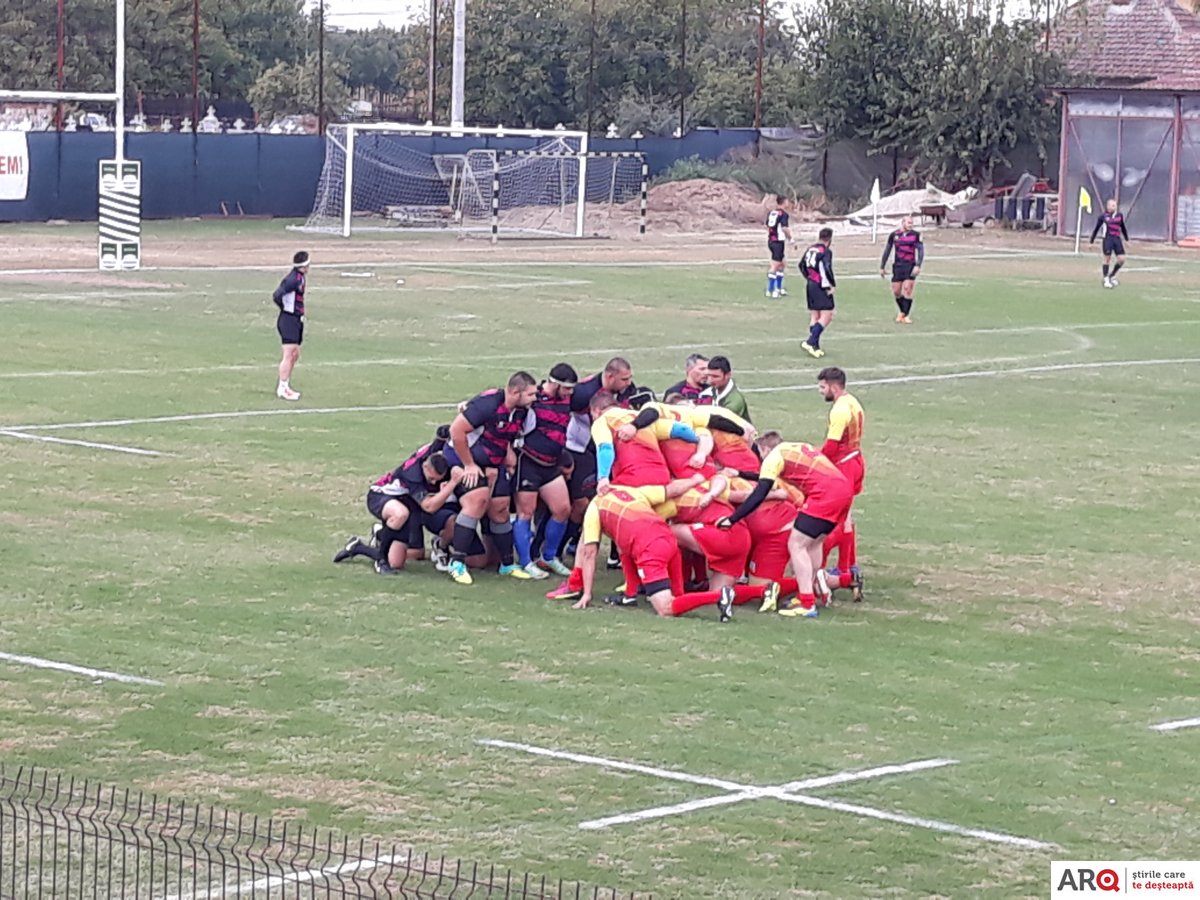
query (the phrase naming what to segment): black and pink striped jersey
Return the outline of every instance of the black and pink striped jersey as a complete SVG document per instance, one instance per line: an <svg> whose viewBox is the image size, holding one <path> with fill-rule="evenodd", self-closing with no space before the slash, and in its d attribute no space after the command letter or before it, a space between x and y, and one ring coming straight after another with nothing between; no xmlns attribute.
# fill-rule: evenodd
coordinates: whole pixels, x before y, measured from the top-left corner
<svg viewBox="0 0 1200 900"><path fill-rule="evenodd" d="M509 409L505 404L505 393L503 389L492 389L480 393L469 401L463 411L463 415L475 430L469 438L473 457L477 465L488 467L497 467L505 463L508 449L512 442L522 434L526 417L526 409Z"/></svg>
<svg viewBox="0 0 1200 900"><path fill-rule="evenodd" d="M531 427L524 435L522 449L533 461L545 466L558 465L567 441L567 428L571 419L572 397L551 398L540 391L532 408Z"/></svg>

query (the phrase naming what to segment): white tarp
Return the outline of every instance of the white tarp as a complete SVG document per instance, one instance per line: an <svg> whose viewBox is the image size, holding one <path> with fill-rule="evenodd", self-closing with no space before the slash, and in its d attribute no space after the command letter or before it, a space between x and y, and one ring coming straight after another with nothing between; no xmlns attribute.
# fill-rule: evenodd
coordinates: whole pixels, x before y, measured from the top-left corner
<svg viewBox="0 0 1200 900"><path fill-rule="evenodd" d="M922 206L943 205L951 209L970 201L978 194L977 189L969 187L955 194L946 193L930 183L922 190L905 190L881 198L878 204L878 214L881 219L900 219L907 215L919 215ZM852 220L864 220L869 223L875 213L876 207L871 203L847 216Z"/></svg>

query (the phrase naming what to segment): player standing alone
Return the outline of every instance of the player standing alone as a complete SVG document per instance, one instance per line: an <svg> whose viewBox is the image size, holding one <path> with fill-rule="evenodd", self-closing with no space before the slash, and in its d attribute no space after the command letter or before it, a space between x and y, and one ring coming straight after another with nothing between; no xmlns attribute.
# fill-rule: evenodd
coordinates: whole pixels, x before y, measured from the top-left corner
<svg viewBox="0 0 1200 900"><path fill-rule="evenodd" d="M833 257L830 247L833 237L833 230L827 227L820 230L817 243L807 249L798 267L806 280L807 306L810 312L810 337L800 345L813 358L822 358L826 354L820 347L821 334L831 323L835 308L834 297L836 282L832 269Z"/></svg>
<svg viewBox="0 0 1200 900"><path fill-rule="evenodd" d="M881 259L880 276L886 278L886 268L890 254L895 250L895 257L892 274L892 291L899 311L896 318L896 323L911 324L910 314L912 306L915 281L920 272L924 257L924 246L918 231L914 230L912 216L907 216L902 220L901 227L890 234Z"/></svg>
<svg viewBox="0 0 1200 900"><path fill-rule="evenodd" d="M1099 216L1091 236L1090 243L1094 243L1101 230L1105 232L1102 246L1103 252L1103 287L1114 288L1119 284L1116 275L1125 262L1124 240L1129 240L1124 215L1118 211L1117 199L1108 199L1105 211ZM1116 264L1110 269L1110 258L1116 255Z"/></svg>
<svg viewBox="0 0 1200 900"><path fill-rule="evenodd" d="M792 241L788 214L785 208L786 198L782 195L776 195L776 208L770 212L766 220L768 249L771 257L766 294L768 298L779 298L788 295L783 286L785 271L785 241Z"/></svg>
<svg viewBox="0 0 1200 900"><path fill-rule="evenodd" d="M290 401L299 401L301 394L290 387L290 378L295 365L299 358L304 328L306 275L309 267L309 253L300 250L293 256L293 268L284 278L273 294L273 300L279 309L276 327L282 342L282 353L278 371L277 397Z"/></svg>

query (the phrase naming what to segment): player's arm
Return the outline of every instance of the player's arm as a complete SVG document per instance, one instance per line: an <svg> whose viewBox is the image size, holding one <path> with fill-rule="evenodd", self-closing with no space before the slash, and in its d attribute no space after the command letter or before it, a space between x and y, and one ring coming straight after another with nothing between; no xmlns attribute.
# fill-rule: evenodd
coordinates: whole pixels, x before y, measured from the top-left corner
<svg viewBox="0 0 1200 900"><path fill-rule="evenodd" d="M699 444L700 439L695 430L685 423L665 419L660 417L649 427L656 440L663 441L669 439L680 439L692 444Z"/></svg>
<svg viewBox="0 0 1200 900"><path fill-rule="evenodd" d="M923 264L925 250L923 241L918 238L915 247L915 264L913 272L914 275L918 275Z"/></svg>
<svg viewBox="0 0 1200 900"><path fill-rule="evenodd" d="M461 482L464 474L464 468L456 466L451 469L447 478L442 484L437 492L428 495L419 501L419 505L424 512L432 514L440 510Z"/></svg>
<svg viewBox="0 0 1200 900"><path fill-rule="evenodd" d="M723 518L717 522L719 527L729 528L752 513L763 503L774 488L776 480L783 470L785 460L777 447L764 460L761 470L756 476L751 473L751 477L757 477L757 483L753 491L739 506L731 516Z"/></svg>
<svg viewBox="0 0 1200 900"><path fill-rule="evenodd" d="M723 407L711 413L706 424L711 431L718 431L744 437L750 441L755 433L753 425L732 408Z"/></svg>
<svg viewBox="0 0 1200 900"><path fill-rule="evenodd" d="M881 277L886 277L886 268L889 258L893 252L895 241L895 232L892 232L888 237L881 259L880 270Z"/></svg>
<svg viewBox="0 0 1200 900"><path fill-rule="evenodd" d="M606 493L610 483L611 470L615 460L615 449L613 443L614 438L612 429L605 417L602 416L592 424L591 431L592 438L596 446L597 470L597 493Z"/></svg>
<svg viewBox="0 0 1200 900"><path fill-rule="evenodd" d="M1126 225L1125 217L1123 215L1120 222L1120 229L1124 240L1128 241L1130 240Z"/></svg>
<svg viewBox="0 0 1200 900"><path fill-rule="evenodd" d="M1104 216L1102 213L1097 220L1090 238L1089 243L1094 243L1101 230L1105 224Z"/></svg>
<svg viewBox="0 0 1200 900"><path fill-rule="evenodd" d="M602 532L600 514L596 502L592 501L586 509L575 564L580 570L582 578L582 594L572 608L578 609L587 608L590 603L594 587L599 542Z"/></svg>
<svg viewBox="0 0 1200 900"><path fill-rule="evenodd" d="M462 484L469 489L475 487L482 475L482 471L473 459L467 437L478 427L472 423L468 417L467 412L459 412L450 425L450 442L463 466L463 473Z"/></svg>
<svg viewBox="0 0 1200 900"><path fill-rule="evenodd" d="M700 468L711 455L714 447L714 443L712 434L707 428L694 429L696 434L699 439L696 449L693 455L689 460L690 465L694 468Z"/></svg>
<svg viewBox="0 0 1200 900"><path fill-rule="evenodd" d="M851 416L849 410L840 404L835 404L830 413L826 439L819 451L831 460L836 459L840 445L850 424Z"/></svg>

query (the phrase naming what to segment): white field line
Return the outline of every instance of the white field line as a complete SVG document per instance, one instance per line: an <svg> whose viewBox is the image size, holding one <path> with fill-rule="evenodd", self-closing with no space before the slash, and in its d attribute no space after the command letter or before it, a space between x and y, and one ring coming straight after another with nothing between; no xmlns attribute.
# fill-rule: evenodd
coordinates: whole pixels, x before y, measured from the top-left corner
<svg viewBox="0 0 1200 900"><path fill-rule="evenodd" d="M371 860L360 860L331 867L269 876L235 885L224 885L194 894L173 895L169 900L207 900L212 897L242 896L243 892L253 893L261 890L270 893L272 889L292 884L307 883L330 876L370 870L396 863L405 864L408 860L406 856L394 855Z"/></svg>
<svg viewBox="0 0 1200 900"><path fill-rule="evenodd" d="M163 682L152 679L102 670L30 656L0 652L0 661L87 676L96 679L115 681L122 683L163 687Z"/></svg>
<svg viewBox="0 0 1200 900"><path fill-rule="evenodd" d="M1200 727L1200 717L1170 721L1157 724L1150 726L1151 729L1162 732L1166 732L1196 727Z"/></svg>
<svg viewBox="0 0 1200 900"><path fill-rule="evenodd" d="M165 455L158 451L112 444L60 438L40 435L35 435L8 429L0 429L0 436L9 437L22 440L68 445L116 452L135 455L160 456Z"/></svg>
<svg viewBox="0 0 1200 900"><path fill-rule="evenodd" d="M710 808L752 800L768 798L787 800L789 794L796 791L807 790L954 765L959 761L951 759L930 759L904 764L883 766L865 770L837 773L833 775L809 778L778 786L756 787L715 797L704 798L586 821L577 826L584 830L597 830L613 826L677 815L700 809Z"/></svg>
<svg viewBox="0 0 1200 900"><path fill-rule="evenodd" d="M291 415L313 415L364 412L411 411L457 408L456 403L434 403L312 408L281 407L272 409L188 414L66 423L32 426L21 426L17 431L40 431L116 427L135 425L168 423Z"/></svg>
<svg viewBox="0 0 1200 900"><path fill-rule="evenodd" d="M1164 359L1122 360L1057 364L1006 369L973 370L957 372L902 376L891 378L856 380L854 386L903 384L973 378L995 377L1042 373L1060 371L1098 369L1118 367L1134 367L1193 364L1200 363L1200 358L1171 358ZM813 389L816 384L803 384L757 388L742 388L742 393L769 393Z"/></svg>
<svg viewBox="0 0 1200 900"><path fill-rule="evenodd" d="M354 360L304 361L305 368L326 367L330 368L417 365L453 368L478 368L478 362L556 360L568 357L630 355L640 352L659 352L677 350L693 350L706 342L694 341L678 344L574 349L555 351L535 351L473 356L470 363L445 361L444 357L396 357ZM938 338L1012 334L1063 333L1100 329L1190 326L1200 325L1200 318L1183 320L1152 320L1129 322L1093 322L1027 326L1005 326L960 330L863 332L843 331L837 333L838 337L857 340ZM0 372L0 379L47 378L53 377L94 378L109 375L123 376L162 375L164 369L160 368L118 368L87 370L54 370L19 372ZM183 374L275 370L277 362L225 364L171 368L169 372ZM794 336L768 337L708 343L719 349L738 346L768 346L794 343L798 338ZM643 370L660 372L665 370Z"/></svg>
<svg viewBox="0 0 1200 900"><path fill-rule="evenodd" d="M1041 841L987 830L963 827L951 823L789 792L780 787L756 787L623 761L499 740L479 740L478 744L622 771L628 771L671 780L721 788L730 794L659 809L683 812L744 801L769 798L901 824L1028 849L1049 849L1057 845ZM902 766L887 766L858 773L848 773L794 782L798 785L811 784L815 787L852 779L853 775L880 777L885 774L899 774L895 771L910 766L929 768L952 764L954 760L924 760ZM607 826L599 823L619 824L626 821L637 821L638 812L624 816L581 823L578 827L585 830L596 830Z"/></svg>
<svg viewBox="0 0 1200 900"><path fill-rule="evenodd" d="M738 265L757 266L763 263L763 254L755 248L754 254L741 257L687 261L665 260L597 261L564 259L556 260L508 261L480 260L428 265L412 260L361 260L312 264L313 269L350 270L357 268L384 268L472 270L498 268L684 268ZM994 248L978 252L936 254L930 261L979 260L1025 258L1076 258L1084 262L1091 257L1077 254L1069 250L1030 250L1022 248ZM275 272L281 268L278 264L217 266L198 265L182 266L143 266L139 272ZM22 268L0 269L0 276L96 274L96 267L73 267L69 268ZM1189 257L1167 257L1138 254L1139 260L1187 265L1200 261ZM842 262L878 262L878 255L865 256L838 256ZM564 253L574 249L565 247ZM114 279L122 276L114 274Z"/></svg>
<svg viewBox="0 0 1200 900"><path fill-rule="evenodd" d="M249 410L205 413L17 426L11 430L22 432L118 427L153 424L293 415L313 415L454 409L458 406L456 402L312 408L285 407L262 410ZM972 370L956 372L857 380L855 386L886 385L1028 374L1068 370L1079 370L1200 363L1200 358L1174 358L1166 359L1101 361L1088 363L1069 363L1008 369ZM777 393L816 389L815 383L757 388L743 388L743 393Z"/></svg>

